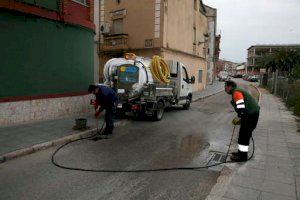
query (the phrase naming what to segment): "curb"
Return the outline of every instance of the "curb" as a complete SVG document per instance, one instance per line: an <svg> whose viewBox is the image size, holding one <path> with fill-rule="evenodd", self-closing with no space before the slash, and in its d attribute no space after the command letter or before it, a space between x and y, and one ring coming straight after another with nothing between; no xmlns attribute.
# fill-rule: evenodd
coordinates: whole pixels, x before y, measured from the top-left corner
<svg viewBox="0 0 300 200"><path fill-rule="evenodd" d="M250 85L256 89L258 91L259 95L259 100L258 103L260 107L261 105L261 97L262 95L260 91L257 86L250 84Z"/></svg>
<svg viewBox="0 0 300 200"><path fill-rule="evenodd" d="M85 137L89 136L96 132L97 128L92 129L88 130L87 130L83 132L66 136L61 138L46 142L34 145L34 146L29 147L21 149L4 154L0 156L0 163L3 163L7 161L27 155L37 152L41 150L44 150L54 146L61 145L62 145L70 141L72 141Z"/></svg>
<svg viewBox="0 0 300 200"><path fill-rule="evenodd" d="M224 89L221 90L216 92L203 97L200 97L196 99L192 100L192 102L196 102L210 97L215 95L224 91Z"/></svg>

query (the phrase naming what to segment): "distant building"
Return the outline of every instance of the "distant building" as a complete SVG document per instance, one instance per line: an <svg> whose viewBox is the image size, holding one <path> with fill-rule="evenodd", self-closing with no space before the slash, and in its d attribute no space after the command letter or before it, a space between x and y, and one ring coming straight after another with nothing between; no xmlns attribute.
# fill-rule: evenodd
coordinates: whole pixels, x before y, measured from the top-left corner
<svg viewBox="0 0 300 200"><path fill-rule="evenodd" d="M214 43L213 39L215 23L210 23L207 16L208 12L202 0L177 1L171 0L151 0L143 1L139 0L125 1L100 0L100 75L100 82L103 81L103 68L105 63L112 57L122 57L124 53L131 52L137 55L152 58L153 55L159 55L167 60L172 59L180 61L185 65L189 75L195 75L196 81L193 87L194 91L204 89L207 81L211 75L208 71L208 61L212 55L208 51L209 47ZM208 13L212 10L213 14L210 16L213 18L217 10L211 8ZM212 31L210 35L209 29ZM212 70L210 66L209 70Z"/></svg>
<svg viewBox="0 0 300 200"><path fill-rule="evenodd" d="M236 69L235 74L235 76L239 75L239 76L247 73L246 72L245 69L246 71L246 63L241 63L237 65L235 71Z"/></svg>
<svg viewBox="0 0 300 200"><path fill-rule="evenodd" d="M217 75L221 72L219 71L224 71L228 72L229 75L232 75L235 71L235 69L237 65L238 64L230 61L224 60L218 60L220 61L216 62L216 75Z"/></svg>
<svg viewBox="0 0 300 200"><path fill-rule="evenodd" d="M247 54L247 72L250 73L255 74L259 73L258 71L254 69L254 65L255 67L257 64L258 59L264 56L264 55L271 54L275 51L283 48L290 49L300 49L300 44L292 44L288 45L254 45L250 47L247 49L248 53Z"/></svg>

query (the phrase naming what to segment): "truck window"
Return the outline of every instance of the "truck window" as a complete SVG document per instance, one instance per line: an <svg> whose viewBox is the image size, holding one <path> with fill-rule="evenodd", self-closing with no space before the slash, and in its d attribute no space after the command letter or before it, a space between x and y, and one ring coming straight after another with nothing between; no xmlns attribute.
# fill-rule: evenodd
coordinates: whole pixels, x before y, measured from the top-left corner
<svg viewBox="0 0 300 200"><path fill-rule="evenodd" d="M183 71L182 76L183 76L183 80L188 83L188 79L189 80L186 68L183 66L181 67L183 67Z"/></svg>

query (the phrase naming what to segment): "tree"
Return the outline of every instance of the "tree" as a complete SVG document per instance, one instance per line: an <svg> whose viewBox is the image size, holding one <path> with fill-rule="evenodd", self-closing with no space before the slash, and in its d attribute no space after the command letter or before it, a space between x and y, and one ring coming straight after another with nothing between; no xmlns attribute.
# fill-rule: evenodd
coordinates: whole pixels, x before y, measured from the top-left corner
<svg viewBox="0 0 300 200"><path fill-rule="evenodd" d="M272 71L270 72L274 72L277 70L284 72L288 72L289 76L293 76L293 72L298 72L300 65L300 50L296 50L286 49L283 48L276 51L272 54L267 54L260 58L257 63L256 68L267 68L265 69Z"/></svg>
<svg viewBox="0 0 300 200"><path fill-rule="evenodd" d="M293 74L294 71L298 69L295 68L298 68L300 64L300 55L299 51L295 50L285 49L280 49L274 53L274 61L276 69L280 70L278 71L287 72L290 78L295 78Z"/></svg>

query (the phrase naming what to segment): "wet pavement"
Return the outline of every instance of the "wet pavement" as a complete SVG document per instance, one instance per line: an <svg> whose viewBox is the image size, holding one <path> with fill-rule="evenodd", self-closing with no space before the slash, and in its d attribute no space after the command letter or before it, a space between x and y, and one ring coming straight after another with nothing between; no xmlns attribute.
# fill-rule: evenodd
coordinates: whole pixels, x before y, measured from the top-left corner
<svg viewBox="0 0 300 200"><path fill-rule="evenodd" d="M57 162L66 166L93 169L125 170L204 166L211 158L214 152L227 152L232 130L231 120L235 115L229 103L230 97L223 92L213 96L194 103L189 111L178 108L168 109L162 121L156 122L145 120L136 121L123 119L126 125L116 128L115 133L111 139L94 141L87 140L74 143L61 150L56 157ZM52 148L14 160L6 162L0 165L0 178L1 198L6 199L137 199L205 199L219 176L219 170L205 169L193 171L178 171L135 173L98 173L71 171L58 168L51 164L50 157L56 148Z"/></svg>

